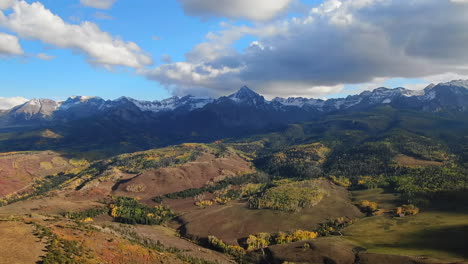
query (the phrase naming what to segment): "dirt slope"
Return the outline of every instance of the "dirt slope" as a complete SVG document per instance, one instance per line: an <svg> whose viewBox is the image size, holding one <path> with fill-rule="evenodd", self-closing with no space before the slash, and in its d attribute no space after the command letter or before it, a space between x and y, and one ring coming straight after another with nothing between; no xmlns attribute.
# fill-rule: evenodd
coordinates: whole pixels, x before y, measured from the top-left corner
<svg viewBox="0 0 468 264"><path fill-rule="evenodd" d="M187 163L180 166L151 170L146 171L130 180L120 184L116 188L113 194L124 196L137 197L146 200L161 195L185 190L191 188L199 188L211 182L215 182L228 177L237 176L253 172L251 163L235 154L231 154L225 157L216 158L213 154L206 153L199 158L194 162Z"/></svg>

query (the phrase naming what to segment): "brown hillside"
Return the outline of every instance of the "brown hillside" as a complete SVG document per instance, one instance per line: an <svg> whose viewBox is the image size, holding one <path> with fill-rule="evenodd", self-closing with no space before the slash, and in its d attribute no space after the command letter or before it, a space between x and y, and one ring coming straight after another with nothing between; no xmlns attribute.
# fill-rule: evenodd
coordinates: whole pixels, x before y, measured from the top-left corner
<svg viewBox="0 0 468 264"><path fill-rule="evenodd" d="M277 263L279 264L287 262L300 263L325 263L348 264L354 264L356 259L355 253L353 251L353 245L335 238L320 238L320 239L305 241L301 241L288 244L271 246L266 251L266 258L269 263ZM309 247L303 247L306 243Z"/></svg>
<svg viewBox="0 0 468 264"><path fill-rule="evenodd" d="M0 154L0 198L6 195L18 192L26 191L34 179L40 178L73 168L68 159L61 157L58 153L50 151L46 151L42 152L4 153Z"/></svg>
<svg viewBox="0 0 468 264"><path fill-rule="evenodd" d="M0 221L0 264L10 264L14 263L18 264L27 263L37 263L40 261L40 257L44 255L45 244L33 235L34 229L32 225L27 225L19 221Z"/></svg>
<svg viewBox="0 0 468 264"><path fill-rule="evenodd" d="M119 184L114 194L122 196L138 197L144 200L148 200L154 197L170 193L181 191L192 188L199 188L211 182L215 182L223 179L227 177L232 177L254 172L251 163L238 155L232 153L224 157L217 158L212 154L206 153L195 161L184 164L180 166L164 168L146 171L130 180Z"/></svg>
<svg viewBox="0 0 468 264"><path fill-rule="evenodd" d="M204 209L193 207L191 211L182 215L180 220L185 224L183 228L189 236L204 238L213 235L230 244L236 244L238 239L244 238L252 234L256 234L261 232L274 233L281 231L293 231L297 229L310 230L317 228L318 224L326 222L329 219L334 219L340 217L356 218L362 216L361 212L354 206L349 197L348 191L344 188L335 185L326 180L320 180L320 186L329 194L322 201L312 208L307 208L295 213L265 209L259 210L249 209L245 203L232 202L225 206L214 206Z"/></svg>
<svg viewBox="0 0 468 264"><path fill-rule="evenodd" d="M357 248L353 245L345 241L339 237L327 237L313 240L296 242L287 244L271 246L265 250L265 256L260 252L252 252L248 254L251 261L258 263L263 260L264 262L273 264L292 263L314 264L323 263L348 264L439 264L448 263L434 260L429 258L423 257L414 258L414 257L391 255L368 253L362 248ZM463 264L461 261L459 264Z"/></svg>

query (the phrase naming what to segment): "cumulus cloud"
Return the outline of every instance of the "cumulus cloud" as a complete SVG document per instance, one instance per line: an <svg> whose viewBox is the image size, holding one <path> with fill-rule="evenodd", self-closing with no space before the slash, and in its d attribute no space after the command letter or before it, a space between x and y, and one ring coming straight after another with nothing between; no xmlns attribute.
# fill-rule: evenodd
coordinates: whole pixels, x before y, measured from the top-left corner
<svg viewBox="0 0 468 264"><path fill-rule="evenodd" d="M109 68L115 66L126 66L134 68L141 68L146 66L152 64L152 60L135 42L127 42L106 32L103 32L96 24L89 22L83 22L79 25L69 24L65 22L61 18L45 8L43 4L36 2L30 4L25 1L14 0L8 5L4 5L2 9L11 9L12 12L7 15L0 9L0 26L16 33L19 37L28 39L39 40L47 44L61 48L67 48L87 55L89 62L96 65L100 65Z"/></svg>
<svg viewBox="0 0 468 264"><path fill-rule="evenodd" d="M28 99L21 97L12 97L10 98L0 97L0 110L7 110L12 108L15 106L20 105L28 101Z"/></svg>
<svg viewBox="0 0 468 264"><path fill-rule="evenodd" d="M81 0L80 3L85 6L91 7L99 9L108 9L112 7L113 5L118 0Z"/></svg>
<svg viewBox="0 0 468 264"><path fill-rule="evenodd" d="M186 14L205 18L208 17L214 17L243 18L260 21L268 20L274 17L280 13L286 10L293 1L294 0L254 0L256 1L248 0L178 0L181 4Z"/></svg>
<svg viewBox="0 0 468 264"><path fill-rule="evenodd" d="M20 55L24 54L24 52L21 47L19 41L17 37L12 35L0 32L0 55Z"/></svg>
<svg viewBox="0 0 468 264"><path fill-rule="evenodd" d="M397 78L420 78L448 73L453 73L461 75L468 74L468 35L466 31L468 24L468 5L461 4L462 0L414 0L400 1L378 0L329 0L312 9L307 16L252 26L235 26L208 34L207 41L196 46L186 56L186 61L163 65L143 73L149 78L155 80L168 87L176 93L201 93L224 94L227 88L233 89L246 83L266 94L289 95L322 95L339 91L343 84L373 83L380 79ZM242 52L235 51L232 45L248 34L258 39Z"/></svg>

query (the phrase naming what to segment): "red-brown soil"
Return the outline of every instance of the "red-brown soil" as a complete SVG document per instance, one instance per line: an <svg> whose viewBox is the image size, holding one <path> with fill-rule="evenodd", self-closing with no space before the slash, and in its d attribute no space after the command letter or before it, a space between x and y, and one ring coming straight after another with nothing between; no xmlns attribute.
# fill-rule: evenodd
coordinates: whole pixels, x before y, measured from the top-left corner
<svg viewBox="0 0 468 264"><path fill-rule="evenodd" d="M235 154L231 154L225 157L217 158L213 155L208 153L203 155L194 162L187 163L180 166L151 170L146 171L127 182L120 184L113 194L123 196L136 197L143 200L148 200L154 197L170 193L181 191L192 188L199 188L211 182L215 182L223 179L227 177L232 177L254 172L252 168L252 164L248 161ZM144 191L138 192L129 191L132 186L141 186Z"/></svg>

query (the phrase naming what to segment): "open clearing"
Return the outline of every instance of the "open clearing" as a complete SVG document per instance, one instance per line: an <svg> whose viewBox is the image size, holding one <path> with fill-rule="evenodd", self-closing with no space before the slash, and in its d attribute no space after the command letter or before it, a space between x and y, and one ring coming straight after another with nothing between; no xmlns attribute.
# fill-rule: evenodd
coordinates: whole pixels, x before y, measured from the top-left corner
<svg viewBox="0 0 468 264"><path fill-rule="evenodd" d="M417 167L436 166L440 166L444 164L442 162L425 160L417 159L416 158L401 154L400 154L395 157L395 161L396 161L398 165L403 166L414 168Z"/></svg>
<svg viewBox="0 0 468 264"><path fill-rule="evenodd" d="M426 256L443 260L459 261L468 258L468 242L466 238L468 237L468 215L459 213L453 213L433 211L434 212L424 212L414 216L402 218L392 218L385 216L376 216L362 219L344 230L344 234L346 239L375 253L392 254L415 256Z"/></svg>
<svg viewBox="0 0 468 264"><path fill-rule="evenodd" d="M0 264L27 264L36 263L44 253L45 248L45 244L41 242L38 238L33 235L34 229L32 225L28 225L18 221L0 221Z"/></svg>
<svg viewBox="0 0 468 264"><path fill-rule="evenodd" d="M344 230L345 239L359 246L366 248L370 252L374 253L411 256L420 256L429 257L443 261L461 261L468 258L468 214L466 210L454 210L448 211L433 209L422 209L421 213L415 216L409 216L401 218L396 218L389 215L384 215L362 218ZM395 194L387 193L382 189L373 189L369 190L357 191L352 192L354 201L365 200L377 202L380 208L387 210L391 210L400 205L399 197ZM467 203L463 201L464 197L451 202L458 205L460 209Z"/></svg>
<svg viewBox="0 0 468 264"><path fill-rule="evenodd" d="M348 191L327 181L321 181L321 186L329 193L323 200L312 208L307 208L295 213L293 212L278 211L266 209L258 210L248 208L246 203L236 202L232 202L224 206L214 206L204 209L194 207L191 211L182 215L180 220L185 224L182 228L187 235L199 238L204 238L213 235L221 239L230 244L236 244L238 240L252 234L263 232L273 233L281 231L293 231L298 229L309 230L314 230L321 223L325 222L329 219L334 219L340 217L356 218L362 216L358 209L354 206L349 198Z"/></svg>

